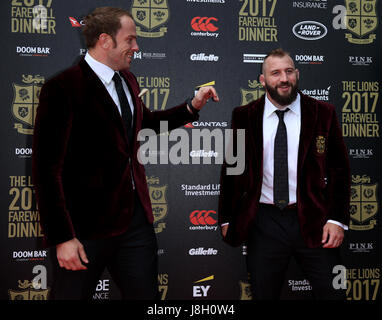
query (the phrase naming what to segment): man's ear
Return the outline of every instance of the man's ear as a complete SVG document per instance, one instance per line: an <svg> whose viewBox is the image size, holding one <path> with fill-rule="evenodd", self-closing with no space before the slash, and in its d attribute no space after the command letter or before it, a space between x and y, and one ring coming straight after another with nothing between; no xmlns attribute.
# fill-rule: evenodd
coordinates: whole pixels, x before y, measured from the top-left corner
<svg viewBox="0 0 382 320"><path fill-rule="evenodd" d="M261 74L259 78L259 80L263 87L265 87L265 78L263 74Z"/></svg>
<svg viewBox="0 0 382 320"><path fill-rule="evenodd" d="M98 39L99 43L100 46L104 49L108 49L110 46L111 40L112 40L110 35L106 34L107 33L103 33L101 34L100 34Z"/></svg>

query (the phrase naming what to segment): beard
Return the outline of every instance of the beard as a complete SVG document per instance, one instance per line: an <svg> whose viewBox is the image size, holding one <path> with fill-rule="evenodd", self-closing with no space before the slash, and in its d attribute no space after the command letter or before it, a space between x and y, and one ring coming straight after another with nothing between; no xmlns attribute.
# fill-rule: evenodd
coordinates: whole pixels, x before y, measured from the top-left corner
<svg viewBox="0 0 382 320"><path fill-rule="evenodd" d="M284 106L290 105L296 98L298 93L298 79L296 79L296 83L294 85L289 82L283 83L279 86L288 84L291 88L291 92L289 94L285 95L281 95L278 93L278 89L279 85L276 85L276 87L269 86L266 81L265 84L265 88L267 92L273 100L277 102L279 105Z"/></svg>

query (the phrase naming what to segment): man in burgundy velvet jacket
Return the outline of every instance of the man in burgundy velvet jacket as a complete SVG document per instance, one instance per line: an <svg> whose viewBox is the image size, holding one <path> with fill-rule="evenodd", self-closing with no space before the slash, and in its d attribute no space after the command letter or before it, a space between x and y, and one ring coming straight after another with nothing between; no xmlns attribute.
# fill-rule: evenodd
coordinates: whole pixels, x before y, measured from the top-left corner
<svg viewBox="0 0 382 320"><path fill-rule="evenodd" d="M157 245L152 223L153 217L144 168L137 160L137 133L143 128L151 128L159 132L160 121L168 121L169 130L198 119L198 112L209 98L218 99L215 89L211 87L201 88L193 99L165 111L150 112L138 96L140 90L135 76L128 70L134 53L139 50L136 40L136 27L130 13L121 9L106 7L97 9L86 17L83 31L89 51L79 63L51 79L42 87L35 125L33 148L33 175L43 231L46 245L55 247L58 263L52 291L55 299L90 299L100 276L106 267L121 290L122 298L139 299L157 299ZM133 121L129 124L122 121L123 106L114 79L115 71L119 71L124 93L129 103ZM133 124L133 140L129 141L126 127Z"/></svg>
<svg viewBox="0 0 382 320"><path fill-rule="evenodd" d="M315 297L327 299L343 297L342 293L332 290L332 266L340 263L338 249L344 237L344 231L349 223L350 177L349 161L334 106L311 98L298 91L298 82L299 74L289 54L281 49L276 49L268 54L264 61L262 74L260 80L266 91L265 95L247 105L235 108L232 117L232 126L234 130L245 129L245 171L240 175L226 175L227 164L222 165L221 190L219 202L219 221L222 227L223 239L231 245L236 246L247 243L247 264L253 297L257 299L279 299L290 257L294 257L313 287ZM287 131L287 187L290 196L284 209L277 208L274 198L274 141L279 120L276 111L287 109L284 118Z"/></svg>

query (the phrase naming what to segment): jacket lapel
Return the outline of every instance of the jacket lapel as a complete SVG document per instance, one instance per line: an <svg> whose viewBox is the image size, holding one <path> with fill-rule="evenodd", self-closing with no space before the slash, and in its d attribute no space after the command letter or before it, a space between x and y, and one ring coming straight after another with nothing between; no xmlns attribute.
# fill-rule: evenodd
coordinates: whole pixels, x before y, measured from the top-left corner
<svg viewBox="0 0 382 320"><path fill-rule="evenodd" d="M143 116L141 108L138 107L141 106L141 100L142 99L138 98L139 93L139 89L138 85L137 85L134 77L131 73L126 71L122 71L121 74L122 74L129 89L132 99L134 106L134 120L133 125L134 123L133 131L134 129L133 137L133 141L137 141L137 132L141 129L141 125Z"/></svg>
<svg viewBox="0 0 382 320"><path fill-rule="evenodd" d="M307 97L300 92L301 100L301 126L299 147L298 162L298 175L300 175L303 164L312 141L315 130L317 118L317 103L311 103L310 100L308 101Z"/></svg>
<svg viewBox="0 0 382 320"><path fill-rule="evenodd" d="M249 122L249 132L252 134L249 134L250 144L249 144L251 149L254 150L254 154L263 154L263 118L265 99L265 94L262 98L250 106L248 118ZM256 155L255 158L259 158Z"/></svg>
<svg viewBox="0 0 382 320"><path fill-rule="evenodd" d="M254 197L252 198L257 200L260 199L262 182L263 172L263 118L265 98L264 95L261 99L255 102L249 107L248 116L248 132L246 132L246 139L248 139L248 143L246 143L246 160L246 168L250 170L245 173L248 183L247 183Z"/></svg>

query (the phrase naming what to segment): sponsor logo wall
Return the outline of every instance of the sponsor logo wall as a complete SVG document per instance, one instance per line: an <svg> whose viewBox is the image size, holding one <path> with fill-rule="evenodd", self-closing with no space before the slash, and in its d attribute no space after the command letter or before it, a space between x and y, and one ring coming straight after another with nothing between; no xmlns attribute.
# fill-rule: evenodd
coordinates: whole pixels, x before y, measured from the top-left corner
<svg viewBox="0 0 382 320"><path fill-rule="evenodd" d="M342 248L342 254L347 273L347 300L377 300L382 298L381 278L382 258L382 215L380 208L382 174L378 161L381 148L381 72L377 71L381 64L382 6L379 0L308 0L292 1L270 0L75 0L3 0L0 5L1 27L5 45L1 51L1 108L0 239L0 300L48 300L53 280L51 266L52 250L42 247L42 234L31 175L32 137L40 90L46 80L78 61L87 52L81 34L84 16L96 6L116 6L131 10L137 26L140 51L134 55L132 69L141 87L150 90L143 98L149 110L163 110L184 101L198 86L213 82L222 101L217 104L211 102L200 112L200 119L181 128L187 134L204 131L222 135L230 126L232 109L260 97L265 92L258 80L262 61L269 50L280 46L290 52L301 74L300 87L302 92L319 100L334 103L348 149L352 172L351 221ZM192 148L191 141L186 164L146 164L146 174L155 219L154 226L158 241L159 272L158 281L161 300L212 300L221 299L244 300L251 299L245 264L246 247L232 248L222 242L217 219L221 149L214 145ZM284 299L308 299L312 286L292 260L282 293ZM93 300L119 299L118 290L106 271L94 292ZM167 141L168 148L144 151L150 155L167 158L174 142L159 136L158 141Z"/></svg>

